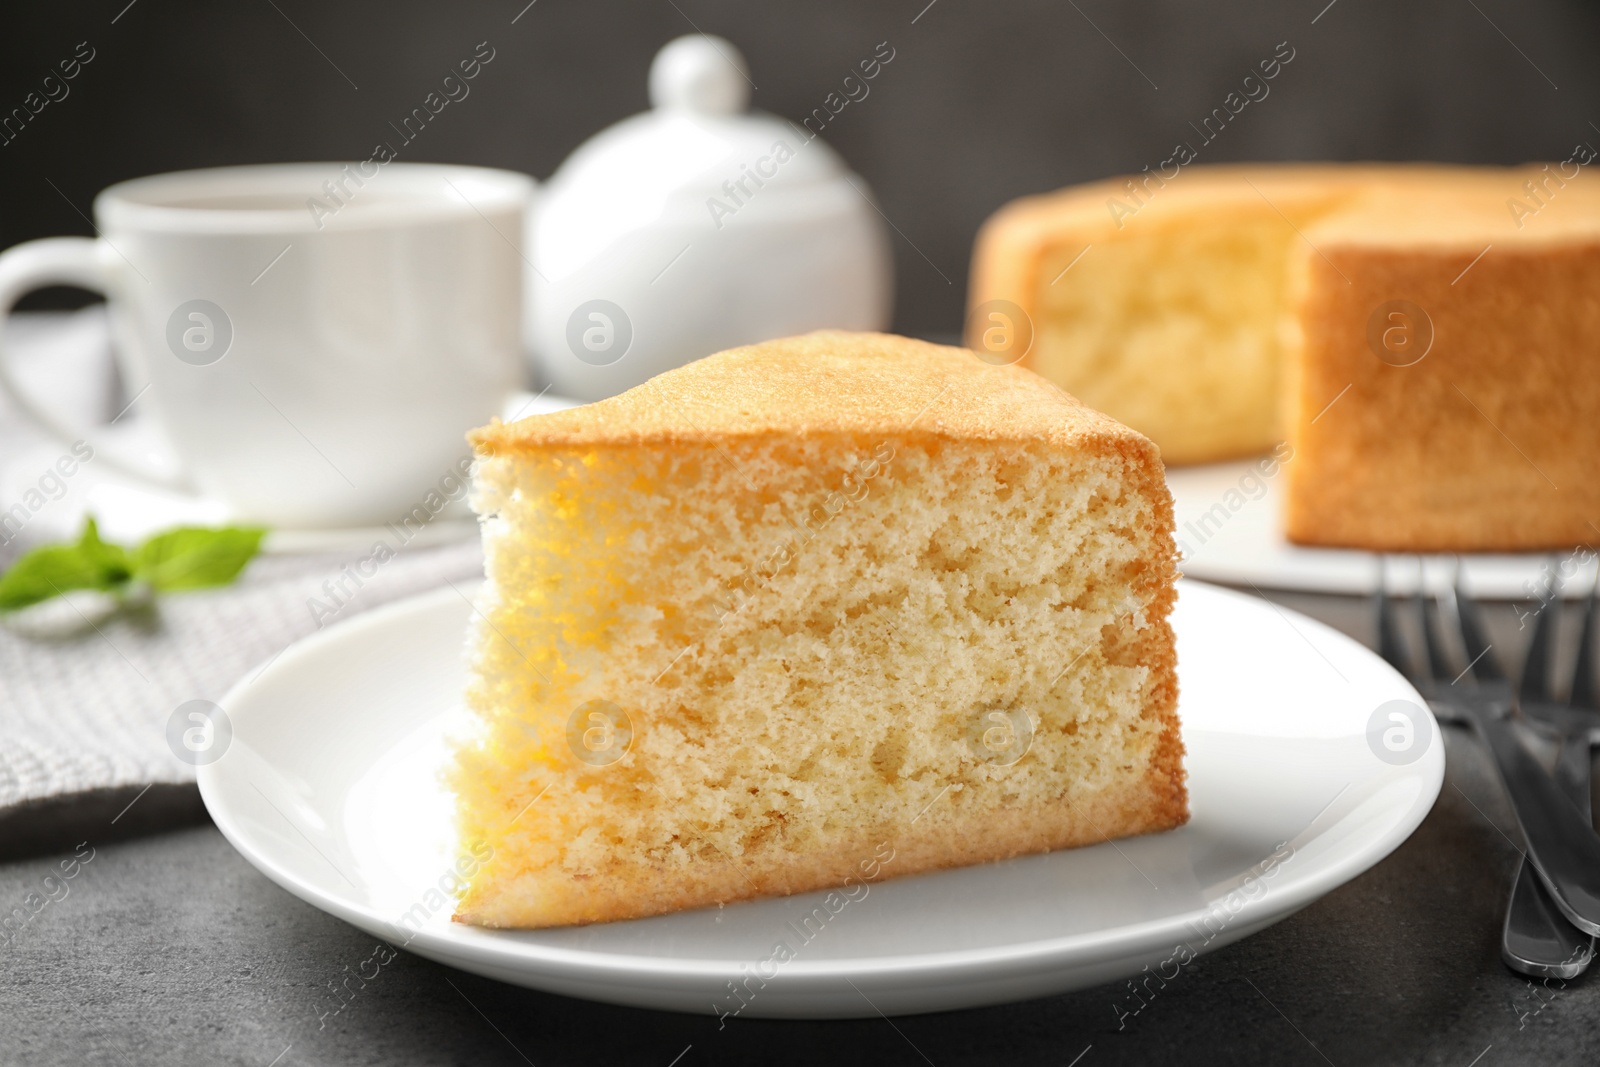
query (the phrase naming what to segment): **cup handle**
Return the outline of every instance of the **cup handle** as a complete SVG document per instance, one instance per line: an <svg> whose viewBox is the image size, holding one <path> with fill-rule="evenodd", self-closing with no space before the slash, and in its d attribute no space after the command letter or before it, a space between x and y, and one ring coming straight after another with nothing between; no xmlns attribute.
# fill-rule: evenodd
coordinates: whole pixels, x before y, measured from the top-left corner
<svg viewBox="0 0 1600 1067"><path fill-rule="evenodd" d="M22 387L10 368L4 337L6 321L14 304L29 292L48 285L65 284L109 294L109 280L99 241L75 236L27 241L0 253L0 387L22 413L68 448L80 440L91 443L96 461L120 473L166 489L189 491L181 477L161 471L132 453L103 447L94 441L88 428L75 425L36 401Z"/></svg>

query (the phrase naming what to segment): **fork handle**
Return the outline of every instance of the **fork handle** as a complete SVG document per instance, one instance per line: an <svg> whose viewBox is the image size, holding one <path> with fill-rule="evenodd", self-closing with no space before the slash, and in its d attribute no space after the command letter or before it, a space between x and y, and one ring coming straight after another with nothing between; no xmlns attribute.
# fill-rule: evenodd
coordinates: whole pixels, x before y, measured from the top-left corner
<svg viewBox="0 0 1600 1067"><path fill-rule="evenodd" d="M1470 718L1491 752L1527 844L1527 858L1537 870L1559 912L1586 934L1600 934L1600 841L1587 818L1578 811L1513 732L1509 720L1474 707Z"/></svg>
<svg viewBox="0 0 1600 1067"><path fill-rule="evenodd" d="M1592 821L1591 806L1592 749L1587 732L1575 732L1564 736L1560 745L1554 771L1556 782L1581 814Z"/></svg>
<svg viewBox="0 0 1600 1067"><path fill-rule="evenodd" d="M1595 937L1579 930L1562 915L1532 865L1524 857L1519 864L1506 914L1502 935L1502 956L1505 963L1519 973L1533 977L1571 979L1582 973L1594 959Z"/></svg>
<svg viewBox="0 0 1600 1067"><path fill-rule="evenodd" d="M1502 956L1507 965L1519 973L1533 977L1571 979L1585 971L1595 956L1595 938L1579 930L1563 917L1532 865L1524 858L1519 862L1502 933ZM1586 732L1569 732L1561 740L1554 778L1568 798L1586 815L1590 810L1591 748Z"/></svg>

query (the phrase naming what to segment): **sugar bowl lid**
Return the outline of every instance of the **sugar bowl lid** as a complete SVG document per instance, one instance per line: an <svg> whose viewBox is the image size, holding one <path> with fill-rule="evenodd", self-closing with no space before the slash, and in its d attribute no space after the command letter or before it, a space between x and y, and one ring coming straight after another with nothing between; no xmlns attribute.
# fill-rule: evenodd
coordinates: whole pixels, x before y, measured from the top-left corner
<svg viewBox="0 0 1600 1067"><path fill-rule="evenodd" d="M846 183L850 172L838 154L805 128L766 113L747 111L752 85L745 60L730 42L714 36L690 35L671 41L657 53L648 75L652 110L630 117L594 135L571 154L545 187L540 223L558 230L584 228L588 239L574 242L585 246L679 213L716 211L713 200L729 205L761 202L756 217L775 218L785 214L785 202L799 192Z"/></svg>

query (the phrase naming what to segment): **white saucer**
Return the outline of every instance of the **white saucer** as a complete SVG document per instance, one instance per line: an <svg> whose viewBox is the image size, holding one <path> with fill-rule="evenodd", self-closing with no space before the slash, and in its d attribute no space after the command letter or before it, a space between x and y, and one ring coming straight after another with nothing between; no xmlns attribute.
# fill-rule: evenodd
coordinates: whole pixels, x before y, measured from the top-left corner
<svg viewBox="0 0 1600 1067"><path fill-rule="evenodd" d="M233 739L220 760L198 768L201 793L216 824L252 863L287 890L360 928L430 959L520 985L612 1003L697 1013L731 1013L744 1002L730 993L787 938L797 954L747 1000L742 1016L842 1017L935 1011L1032 998L1111 981L1150 968L1175 981L1191 954L1209 951L1273 924L1371 867L1407 838L1432 806L1443 780L1444 750L1434 719L1418 707L1411 763L1380 760L1367 738L1376 710L1388 701L1420 699L1402 678L1365 648L1317 622L1240 594L1186 581L1175 617L1193 819L1178 831L965 869L879 882L804 942L795 926L823 903L822 893L691 911L652 919L534 932L491 931L454 924L436 887L454 857L450 799L438 781L445 732L458 721L468 591L450 589L365 614L305 639L224 699ZM1119 987L1106 991L1122 1012L1139 1005ZM395 925L408 912L419 932Z"/></svg>
<svg viewBox="0 0 1600 1067"><path fill-rule="evenodd" d="M216 526L245 522L222 501L194 493L161 488L92 462L83 464L63 483L59 494L30 519L27 533L31 542L69 541L77 537L87 515L95 515L102 536L116 543L134 543L163 530L185 525ZM271 528L261 547L268 554L365 552L377 542L395 541L393 532L382 526L310 528ZM96 442L136 454L156 468L176 469L169 447L149 420L135 416L96 430ZM7 459L0 469L0 499L19 500L58 459L61 449L53 444L39 444ZM479 527L463 498L450 504L426 525L409 530L404 542L414 549L479 537ZM548 394L517 393L509 398L501 414L508 422L527 414L542 414L574 406L581 402Z"/></svg>
<svg viewBox="0 0 1600 1067"><path fill-rule="evenodd" d="M1240 586L1365 595L1377 589L1379 556L1365 551L1307 547L1291 544L1280 531L1281 473L1262 478L1257 466L1262 460L1246 460L1200 466L1168 468L1166 481L1173 496L1178 537L1186 576ZM1533 599L1542 587L1542 570L1554 567L1563 570L1563 592L1569 597L1585 596L1595 579L1596 560L1593 553L1464 554L1460 557L1464 582L1475 597L1511 600ZM1434 590L1449 583L1457 557L1440 555L1423 557L1427 587ZM1416 564L1391 564L1389 578L1396 591L1415 591Z"/></svg>

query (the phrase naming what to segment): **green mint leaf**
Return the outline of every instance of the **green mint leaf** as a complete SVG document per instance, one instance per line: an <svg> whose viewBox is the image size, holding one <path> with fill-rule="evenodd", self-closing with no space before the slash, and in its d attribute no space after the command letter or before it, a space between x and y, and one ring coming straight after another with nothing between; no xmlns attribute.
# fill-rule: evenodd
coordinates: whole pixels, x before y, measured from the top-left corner
<svg viewBox="0 0 1600 1067"><path fill-rule="evenodd" d="M142 543L132 554L132 574L158 592L189 590L225 585L233 581L258 551L266 529L258 527L234 527L212 528L186 527L159 534Z"/></svg>
<svg viewBox="0 0 1600 1067"><path fill-rule="evenodd" d="M133 572L127 551L121 546L103 541L100 536L96 519L91 515L86 517L85 525L75 549L89 564L102 572L108 581L119 584L128 580Z"/></svg>
<svg viewBox="0 0 1600 1067"><path fill-rule="evenodd" d="M0 578L0 611L13 611L38 603L69 591L88 589L110 592L118 590L129 581L132 573L126 553L121 547L101 541L95 519L89 517L78 542L73 545L59 545L37 548L23 555Z"/></svg>

